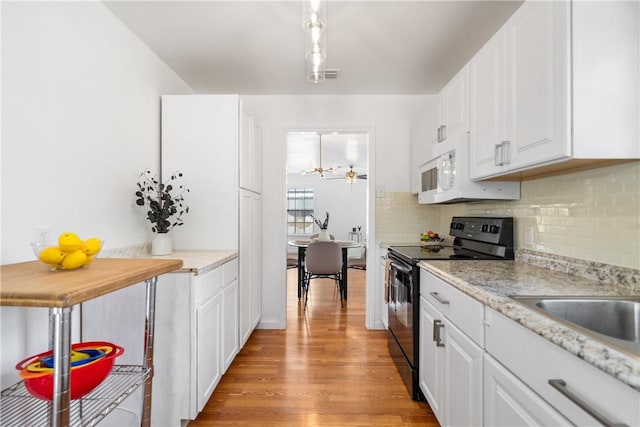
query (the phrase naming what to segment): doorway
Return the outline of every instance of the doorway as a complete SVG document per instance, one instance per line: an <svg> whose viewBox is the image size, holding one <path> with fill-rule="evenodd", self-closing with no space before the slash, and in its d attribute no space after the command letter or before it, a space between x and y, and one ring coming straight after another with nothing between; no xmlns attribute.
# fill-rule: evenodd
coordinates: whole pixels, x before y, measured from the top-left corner
<svg viewBox="0 0 640 427"><path fill-rule="evenodd" d="M292 130L286 133L286 241L307 240L319 231L315 218L322 222L329 216L328 231L337 240L351 240L361 242L366 245L369 234L370 201L369 158L369 130ZM362 248L349 249L348 257L350 266L366 270L366 249ZM287 270L297 268L297 248L287 244ZM288 281L298 276L288 271ZM288 296L287 304L296 301ZM288 286L287 293L296 288Z"/></svg>

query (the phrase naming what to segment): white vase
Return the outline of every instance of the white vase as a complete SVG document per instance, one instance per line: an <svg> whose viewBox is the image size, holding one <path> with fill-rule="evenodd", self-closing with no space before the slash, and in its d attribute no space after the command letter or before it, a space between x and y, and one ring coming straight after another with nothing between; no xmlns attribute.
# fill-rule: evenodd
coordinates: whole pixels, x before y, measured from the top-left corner
<svg viewBox="0 0 640 427"><path fill-rule="evenodd" d="M330 235L327 229L320 229L318 237L318 241L330 241Z"/></svg>
<svg viewBox="0 0 640 427"><path fill-rule="evenodd" d="M171 237L166 233L158 233L154 238L151 243L151 254L159 256L160 255L170 255L172 252L172 244Z"/></svg>

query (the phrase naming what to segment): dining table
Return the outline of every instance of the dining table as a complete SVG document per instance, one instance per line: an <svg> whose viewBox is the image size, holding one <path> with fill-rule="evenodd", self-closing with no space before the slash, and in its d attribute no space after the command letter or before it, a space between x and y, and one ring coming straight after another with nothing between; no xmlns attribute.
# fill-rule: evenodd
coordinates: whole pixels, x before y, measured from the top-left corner
<svg viewBox="0 0 640 427"><path fill-rule="evenodd" d="M302 287L304 280L304 261L307 248L309 244L318 241L317 239L299 239L297 240L292 240L288 242L289 245L298 248L297 272L297 286L298 300L300 300L302 295ZM353 248L357 248L365 246L365 243L348 240L330 240L340 245L342 252L342 266L340 284L343 293L342 297L345 301L347 298L347 291L348 287L347 272L348 249Z"/></svg>

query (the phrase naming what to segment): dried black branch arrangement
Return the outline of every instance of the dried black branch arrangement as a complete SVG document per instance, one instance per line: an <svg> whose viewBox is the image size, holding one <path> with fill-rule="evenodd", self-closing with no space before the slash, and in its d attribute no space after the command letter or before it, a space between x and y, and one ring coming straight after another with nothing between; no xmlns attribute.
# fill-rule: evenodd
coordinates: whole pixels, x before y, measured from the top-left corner
<svg viewBox="0 0 640 427"><path fill-rule="evenodd" d="M185 204L184 193L191 191L178 182L184 175L178 171L174 172L168 180L164 183L160 183L157 175L153 175L151 171L147 169L140 174L140 179L137 185L138 189L135 194L137 206L147 206L147 219L152 223L152 231L159 233L168 233L172 228L183 225L182 215L189 212L189 207Z"/></svg>
<svg viewBox="0 0 640 427"><path fill-rule="evenodd" d="M321 230L325 230L328 228L329 218L329 214L330 213L326 212L326 216L324 221L322 222L319 221L315 216L311 215L311 216L316 224Z"/></svg>

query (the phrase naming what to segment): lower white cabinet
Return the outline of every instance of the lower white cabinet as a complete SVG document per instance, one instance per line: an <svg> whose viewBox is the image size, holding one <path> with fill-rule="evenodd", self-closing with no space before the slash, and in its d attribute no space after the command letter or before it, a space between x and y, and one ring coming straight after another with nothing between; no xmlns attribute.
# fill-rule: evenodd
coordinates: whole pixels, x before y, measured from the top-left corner
<svg viewBox="0 0 640 427"><path fill-rule="evenodd" d="M485 354L484 361L484 426L504 427L529 426L533 427L544 426L569 426L573 425L511 373L490 355Z"/></svg>
<svg viewBox="0 0 640 427"><path fill-rule="evenodd" d="M222 309L223 295L218 292L216 295L205 302L196 309L196 350L197 354L196 363L196 386L197 412L201 411L213 392L222 375L221 352L219 349L222 335Z"/></svg>
<svg viewBox="0 0 640 427"><path fill-rule="evenodd" d="M477 325L482 325L483 315L482 304L452 288L425 271L421 271L420 329L420 343L419 380L421 389L441 425L446 426L481 426L483 422L482 394L483 388L483 348L466 334L476 335ZM481 328L477 339L482 342Z"/></svg>
<svg viewBox="0 0 640 427"><path fill-rule="evenodd" d="M512 320L494 310L486 308L486 350L525 385L543 399L560 414L574 425L587 426L602 424L636 426L640 425L640 392L621 382Z"/></svg>
<svg viewBox="0 0 640 427"><path fill-rule="evenodd" d="M161 276L157 282L154 368L151 425L156 426L181 426L184 420L194 420L211 396L224 373L239 350L238 341L238 260L234 259L203 274L185 273L172 273Z"/></svg>

